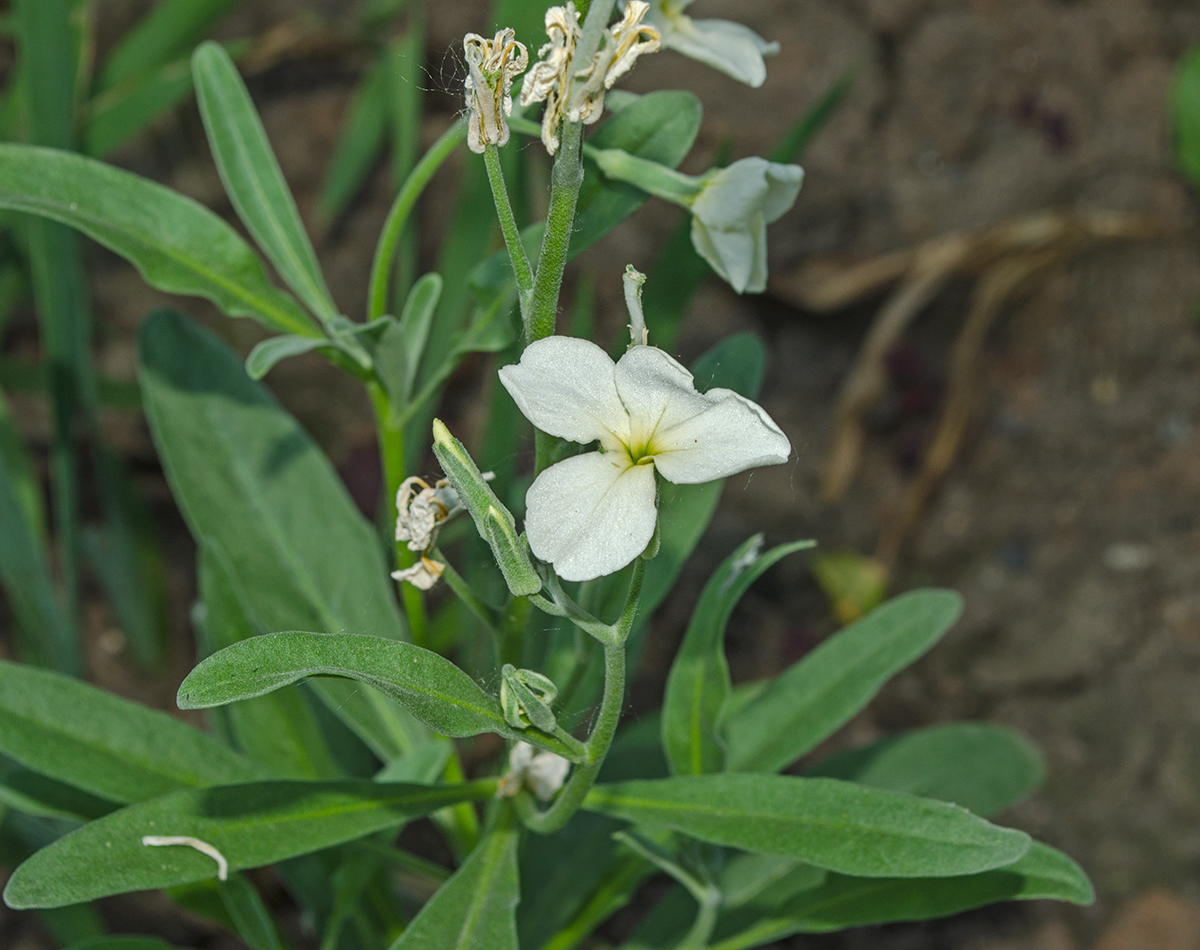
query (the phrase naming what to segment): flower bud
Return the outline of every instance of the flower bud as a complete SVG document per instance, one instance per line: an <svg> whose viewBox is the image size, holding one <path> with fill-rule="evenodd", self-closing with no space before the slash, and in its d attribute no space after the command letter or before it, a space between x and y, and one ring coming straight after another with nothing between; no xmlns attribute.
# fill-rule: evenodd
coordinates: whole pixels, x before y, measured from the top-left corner
<svg viewBox="0 0 1200 950"><path fill-rule="evenodd" d="M501 671L500 702L506 721L516 729L526 729L531 725L545 732L552 732L556 725L556 717L549 705L557 695L557 687L550 679L535 671L515 668L510 664L505 664Z"/></svg>

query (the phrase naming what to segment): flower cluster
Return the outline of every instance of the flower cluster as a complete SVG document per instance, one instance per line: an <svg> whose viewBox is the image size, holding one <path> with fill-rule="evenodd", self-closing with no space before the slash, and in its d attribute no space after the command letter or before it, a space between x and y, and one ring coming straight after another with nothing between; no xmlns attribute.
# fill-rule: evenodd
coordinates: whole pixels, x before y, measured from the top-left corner
<svg viewBox="0 0 1200 950"><path fill-rule="evenodd" d="M657 50L661 44L658 30L642 22L650 6L643 0L628 0L622 19L606 30L603 43L586 68L574 69L576 45L581 35L579 16L572 1L561 7L550 7L545 14L545 28L550 41L539 50L540 59L523 80L520 102L524 106L544 101L546 105L542 122L542 141L550 154L554 154L559 146L558 127L562 121L589 124L596 122L602 114L605 94L618 80L632 69L638 57Z"/></svg>
<svg viewBox="0 0 1200 950"><path fill-rule="evenodd" d="M420 478L410 476L401 484L396 497L397 517L395 536L396 542L407 542L408 549L422 554L414 566L391 573L394 579L407 582L420 589L427 590L435 585L444 571L444 566L429 556L436 543L438 531L444 522L463 509L458 495L446 480L440 480L432 487Z"/></svg>

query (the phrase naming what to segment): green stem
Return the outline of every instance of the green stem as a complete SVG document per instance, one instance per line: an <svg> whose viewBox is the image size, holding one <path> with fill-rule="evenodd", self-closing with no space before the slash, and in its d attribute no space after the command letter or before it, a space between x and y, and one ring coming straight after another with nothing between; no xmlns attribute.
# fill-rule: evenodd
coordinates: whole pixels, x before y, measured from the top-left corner
<svg viewBox="0 0 1200 950"><path fill-rule="evenodd" d="M379 383L369 383L368 388L375 414L385 484L386 506L389 526L394 530L397 518L396 499L397 492L405 477L404 442L404 426L395 419L387 393ZM413 643L423 645L426 640L426 615L421 592L407 583L401 583L401 595ZM397 566L402 569L411 566L415 561L414 552L409 551L403 542L396 542L394 547Z"/></svg>
<svg viewBox="0 0 1200 950"><path fill-rule="evenodd" d="M494 638L499 636L499 629L502 619L494 609L482 601L466 581L453 567L440 549L435 548L432 553L433 558L443 565L442 577L453 592L474 615L492 634Z"/></svg>
<svg viewBox="0 0 1200 950"><path fill-rule="evenodd" d="M368 323L382 316L388 311L388 291L392 267L398 245L407 220L422 192L440 166L466 137L466 127L464 119L459 119L445 132L424 155L410 174L399 191L386 220L377 246L368 287Z"/></svg>
<svg viewBox="0 0 1200 950"><path fill-rule="evenodd" d="M551 196L529 311L526 334L526 344L552 335L555 329L557 305L568 254L578 195L584 177L580 153L582 124L563 123L560 145L551 176Z"/></svg>
<svg viewBox="0 0 1200 950"><path fill-rule="evenodd" d="M639 558L636 562L622 613L617 622L609 627L610 635L601 641L604 649L605 677L603 694L595 725L585 745L585 760L574 767L570 778L551 807L540 812L526 793L518 794L515 803L523 822L533 831L544 834L552 833L562 828L579 808L595 781L611 746L620 717L624 698L626 667L625 642L632 627L640 599L645 570L645 561Z"/></svg>
<svg viewBox="0 0 1200 950"><path fill-rule="evenodd" d="M502 232L518 286L522 315L527 324L527 310L534 283L533 274L521 240L520 234L511 205L497 149L494 145L489 144L484 147L484 160Z"/></svg>

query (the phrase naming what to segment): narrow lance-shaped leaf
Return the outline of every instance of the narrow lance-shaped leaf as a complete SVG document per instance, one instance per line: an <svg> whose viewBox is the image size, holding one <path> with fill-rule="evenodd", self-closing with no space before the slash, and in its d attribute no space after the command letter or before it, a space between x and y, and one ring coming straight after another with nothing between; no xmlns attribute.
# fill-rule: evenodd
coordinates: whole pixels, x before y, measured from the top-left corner
<svg viewBox="0 0 1200 950"><path fill-rule="evenodd" d="M371 65L357 87L346 112L337 143L323 182L318 200L318 211L323 221L328 222L340 214L354 196L381 155L386 135L388 98L385 75L388 59L385 53Z"/></svg>
<svg viewBox="0 0 1200 950"><path fill-rule="evenodd" d="M442 786L386 785L365 781L333 782L289 782L284 781L182 790L128 807L82 827L39 851L17 868L4 890L5 903L14 908L57 907L130 891L169 887L214 878L219 870L214 858L189 846L143 846L143 836L181 836L195 838L219 852L232 871L261 866L319 850L406 823L447 805L490 797L494 792L494 782Z"/></svg>
<svg viewBox="0 0 1200 950"><path fill-rule="evenodd" d="M515 912L520 896L517 860L518 832L512 824L503 823L481 842L458 870L425 905L390 950L518 950Z"/></svg>
<svg viewBox="0 0 1200 950"><path fill-rule="evenodd" d="M271 284L258 257L227 223L198 203L156 183L92 159L57 150L0 143L0 207L42 216L72 226L131 262L152 286L169 293L206 297L229 315L252 317L272 329L311 336L320 333L293 299Z"/></svg>
<svg viewBox="0 0 1200 950"><path fill-rule="evenodd" d="M1037 749L1023 736L991 723L955 723L891 736L870 745L842 752L819 762L805 773L809 776L837 778L955 803L983 817L990 817L1024 798L1040 784L1045 770Z"/></svg>
<svg viewBox="0 0 1200 950"><path fill-rule="evenodd" d="M289 286L312 311L323 320L338 314L322 275L315 254L257 112L231 58L221 45L206 41L193 54L193 72L201 113L221 178L239 217Z"/></svg>
<svg viewBox="0 0 1200 950"><path fill-rule="evenodd" d="M224 881L218 881L218 888L221 900L243 941L253 950L281 950L281 940L270 912L255 888L242 874L235 872Z"/></svg>
<svg viewBox="0 0 1200 950"><path fill-rule="evenodd" d="M1005 867L967 876L931 879L866 879L830 874L821 886L801 892L778 907L766 908L752 904L741 911L721 918L709 950L749 950L796 933L820 933L886 922L917 921L950 915L998 901L1050 899L1088 905L1095 899L1089 880L1076 863L1066 855L1035 841L1025 856Z"/></svg>
<svg viewBox="0 0 1200 950"><path fill-rule="evenodd" d="M957 806L829 779L805 779L772 775L716 774L596 786L585 801L584 807L644 825L670 828L709 843L794 858L831 870L860 877L939 877L975 873L1013 863L1029 849L1029 837L1020 831L996 827Z"/></svg>
<svg viewBox="0 0 1200 950"><path fill-rule="evenodd" d="M130 803L182 787L251 781L263 774L251 763L207 735L167 715L113 695L64 675L0 661L0 751L38 772L112 801Z"/></svg>
<svg viewBox="0 0 1200 950"><path fill-rule="evenodd" d="M752 701L727 718L723 728L728 750L726 768L731 771L774 771L789 765L835 731L868 704L882 685L891 677L929 650L961 615L961 598L952 591L927 590L908 593L892 600L855 623L839 631L765 687Z"/></svg>
<svg viewBox="0 0 1200 950"><path fill-rule="evenodd" d="M415 645L380 638L340 634L285 632L265 635L236 643L202 661L181 684L177 699L180 709L208 708L242 699L257 697L312 676L337 676L365 682L405 707L415 717L445 736L464 737L489 732L549 745L556 751L565 751L561 743L543 735L516 731L507 725L497 700L483 691L474 680L445 657Z"/></svg>
<svg viewBox="0 0 1200 950"><path fill-rule="evenodd" d="M102 89L153 70L189 50L240 0L163 0L141 19L121 40L109 55L101 68L98 84Z"/></svg>
<svg viewBox="0 0 1200 950"><path fill-rule="evenodd" d="M749 586L764 572L788 554L811 547L815 542L803 541L781 546L761 555L763 535L756 535L744 543L727 558L708 581L693 611L691 620L668 677L662 717L663 745L673 774L700 774L722 770L724 755L718 733L718 720L732 688L724 649L724 634L732 611Z"/></svg>
<svg viewBox="0 0 1200 950"><path fill-rule="evenodd" d="M268 390L248 378L237 356L218 340L181 315L163 311L146 318L139 333L140 371L147 414L170 485L194 536L218 558L249 621L259 630L314 629L401 638L404 631L376 533L360 514L326 457ZM377 693L360 685L328 681L317 686L322 697L382 758L389 759L424 738L423 730Z"/></svg>

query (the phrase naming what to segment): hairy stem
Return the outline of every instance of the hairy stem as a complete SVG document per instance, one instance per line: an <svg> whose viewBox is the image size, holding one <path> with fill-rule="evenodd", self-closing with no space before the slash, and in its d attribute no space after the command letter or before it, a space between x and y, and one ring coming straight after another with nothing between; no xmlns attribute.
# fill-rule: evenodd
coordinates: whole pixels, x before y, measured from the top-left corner
<svg viewBox="0 0 1200 950"><path fill-rule="evenodd" d="M484 150L484 160L500 224L518 287L520 306L527 336L529 332L527 312L534 281L532 270L521 241L519 229L514 216L500 162L498 149L489 143Z"/></svg>

